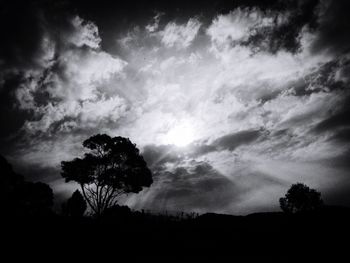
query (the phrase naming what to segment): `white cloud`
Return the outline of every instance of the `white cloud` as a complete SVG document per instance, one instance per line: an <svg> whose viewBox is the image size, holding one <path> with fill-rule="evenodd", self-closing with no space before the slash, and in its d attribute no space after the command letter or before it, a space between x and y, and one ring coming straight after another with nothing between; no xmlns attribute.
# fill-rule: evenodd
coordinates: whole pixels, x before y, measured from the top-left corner
<svg viewBox="0 0 350 263"><path fill-rule="evenodd" d="M107 99L103 97L95 101L85 101L81 104L81 108L79 116L80 117L81 125L85 126L86 125L90 125L94 127L103 120L106 120L111 122L115 122L126 113L126 104L124 100L118 97L111 97Z"/></svg>
<svg viewBox="0 0 350 263"><path fill-rule="evenodd" d="M73 101L67 101L54 105L51 103L37 109L37 114L42 117L36 121L26 121L25 126L24 126L27 131L33 134L39 131L45 133L57 132L59 131L68 132L77 128L81 129L94 128L100 125L116 122L126 114L127 108L125 101L119 97L115 96L107 99L104 97L93 100L85 100L81 102ZM51 129L55 128L51 125L62 122L56 131ZM65 121L70 119L74 121Z"/></svg>
<svg viewBox="0 0 350 263"><path fill-rule="evenodd" d="M247 40L253 31L259 28L273 25L274 21L274 16L265 14L257 8L252 10L238 8L226 15L220 15L213 20L212 24L208 27L207 32L213 43L215 43L215 48L221 49L222 48L226 48L232 44L238 41L242 41Z"/></svg>
<svg viewBox="0 0 350 263"><path fill-rule="evenodd" d="M93 23L84 21L80 17L75 17L72 22L74 26L74 31L67 36L63 36L60 50L55 50L56 42L47 36L43 40L43 49L46 55L41 57L43 68L33 71L26 71L26 81L17 89L16 95L20 109L32 110L35 114L36 120L26 121L24 128L29 132L34 134L39 131L43 132L47 132L51 131L52 125L56 123L61 123L62 127L57 129L62 131L77 127L78 126L68 119L73 118L78 123L80 128L85 127L85 124L91 126L93 121L96 124L103 120L116 122L125 109L125 105L121 105L124 101L116 94L112 97L106 99L103 89L113 78L122 77L122 72L127 63L119 58L100 50L99 45L101 40L98 34L98 29ZM42 105L37 103L37 99L41 96L47 96L49 100ZM66 44L67 39L77 47L73 47ZM52 60L56 52L57 59ZM71 124L64 124L67 120Z"/></svg>
<svg viewBox="0 0 350 263"><path fill-rule="evenodd" d="M100 39L99 34L97 26L93 23L89 21L85 21L81 18L79 16L75 16L71 21L71 22L75 29L73 33L70 37L69 41L78 47L81 47L85 45L91 48L92 48L96 49L100 47L101 37Z"/></svg>
<svg viewBox="0 0 350 263"><path fill-rule="evenodd" d="M201 26L201 23L196 19L192 18L188 20L187 24L179 25L174 22L170 22L165 26L164 30L159 32L159 33L161 37L161 42L167 47L172 47L174 46L178 48L187 48L192 42L195 38Z"/></svg>
<svg viewBox="0 0 350 263"><path fill-rule="evenodd" d="M58 62L60 68L61 67L63 72L51 74L46 81L50 83L48 88L53 96L58 97L62 97L71 100L79 99L80 100L91 99L96 98L97 88L107 81L115 75L120 73L127 63L120 59L116 58L105 52L92 50L87 51L83 50L82 51L76 50L66 50L61 56Z"/></svg>
<svg viewBox="0 0 350 263"><path fill-rule="evenodd" d="M152 33L156 31L159 27L160 17L161 19L161 16L165 13L157 13L153 18L153 23L151 24L146 25L145 29L149 32Z"/></svg>

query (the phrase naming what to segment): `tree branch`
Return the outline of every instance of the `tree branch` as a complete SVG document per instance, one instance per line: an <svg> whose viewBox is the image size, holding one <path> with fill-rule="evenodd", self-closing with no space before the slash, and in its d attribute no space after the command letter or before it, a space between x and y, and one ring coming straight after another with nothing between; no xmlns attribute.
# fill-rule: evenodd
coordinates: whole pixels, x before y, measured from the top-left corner
<svg viewBox="0 0 350 263"><path fill-rule="evenodd" d="M85 188L83 184L80 184L82 191L84 197L87 202L93 211L96 213L96 211L92 203L91 204L91 200L87 197L86 191L85 193Z"/></svg>

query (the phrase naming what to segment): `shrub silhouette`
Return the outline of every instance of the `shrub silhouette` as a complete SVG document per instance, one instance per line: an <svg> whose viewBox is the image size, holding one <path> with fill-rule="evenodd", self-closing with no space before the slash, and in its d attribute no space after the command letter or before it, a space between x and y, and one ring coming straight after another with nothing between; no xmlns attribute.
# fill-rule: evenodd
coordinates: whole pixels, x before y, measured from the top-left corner
<svg viewBox="0 0 350 263"><path fill-rule="evenodd" d="M300 212L311 211L319 208L324 204L321 198L321 194L314 189L310 188L304 184L300 183L295 183L297 184L293 184L287 192L286 195L279 200L281 209L287 213L296 213Z"/></svg>
<svg viewBox="0 0 350 263"><path fill-rule="evenodd" d="M122 220L126 221L131 217L133 213L129 207L127 206L126 206L115 205L108 208L104 211L102 217L106 220L110 219L111 220L124 221Z"/></svg>
<svg viewBox="0 0 350 263"><path fill-rule="evenodd" d="M149 187L152 183L152 175L139 151L136 147L129 139L122 137L116 137L112 138L105 134L99 134L89 138L83 142L83 146L90 150L83 158L76 158L71 161L61 161L61 175L67 182L74 181L80 185L83 196L92 210L97 215L101 215L104 210L116 204L120 195L127 193L138 193L145 187Z"/></svg>
<svg viewBox="0 0 350 263"><path fill-rule="evenodd" d="M87 205L85 200L79 190L76 190L68 200L65 205L64 214L68 215L66 216L78 217L82 217L84 214L87 208Z"/></svg>

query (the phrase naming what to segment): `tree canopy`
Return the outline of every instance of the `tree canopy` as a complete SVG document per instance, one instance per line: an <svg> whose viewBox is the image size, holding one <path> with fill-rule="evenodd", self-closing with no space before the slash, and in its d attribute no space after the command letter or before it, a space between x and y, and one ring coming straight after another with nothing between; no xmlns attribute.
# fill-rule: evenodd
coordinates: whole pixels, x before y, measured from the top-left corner
<svg viewBox="0 0 350 263"><path fill-rule="evenodd" d="M323 202L321 198L321 193L315 190L310 188L306 185L301 183L293 184L287 192L286 195L279 200L281 209L285 212L290 213L295 213L315 210L323 205Z"/></svg>
<svg viewBox="0 0 350 263"><path fill-rule="evenodd" d="M153 182L151 172L135 144L132 143L128 138L120 137L111 137L105 134L99 134L91 137L83 142L83 146L89 150L82 158L76 158L70 161L61 161L61 176L65 178L66 182L73 181L77 182L80 186L84 197L90 207L95 214L99 215L106 209L116 204L120 195L130 193L138 193L145 187L149 187Z"/></svg>

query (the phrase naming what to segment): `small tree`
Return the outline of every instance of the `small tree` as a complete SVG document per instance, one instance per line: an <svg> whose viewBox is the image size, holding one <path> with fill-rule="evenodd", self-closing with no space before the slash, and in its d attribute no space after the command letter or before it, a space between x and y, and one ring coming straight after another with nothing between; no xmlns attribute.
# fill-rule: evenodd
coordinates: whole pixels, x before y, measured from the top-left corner
<svg viewBox="0 0 350 263"><path fill-rule="evenodd" d="M82 217L87 208L87 204L79 190L76 190L68 200L65 207L65 212L68 216L77 217Z"/></svg>
<svg viewBox="0 0 350 263"><path fill-rule="evenodd" d="M299 212L310 211L320 208L323 204L321 197L321 194L314 189L310 188L304 184L300 183L296 183L291 186L284 197L280 198L279 203L280 201L280 206L283 211L287 213L295 213Z"/></svg>
<svg viewBox="0 0 350 263"><path fill-rule="evenodd" d="M71 161L63 161L61 164L61 175L65 178L66 182L73 181L77 182L80 186L84 197L90 207L95 214L99 215L106 209L116 204L120 195L128 193L138 193L145 187L149 187L152 183L152 175L139 151L136 147L129 139L121 137L116 137L112 138L105 134L99 134L89 138L83 142L83 146L90 151L85 154L83 158L76 158Z"/></svg>

